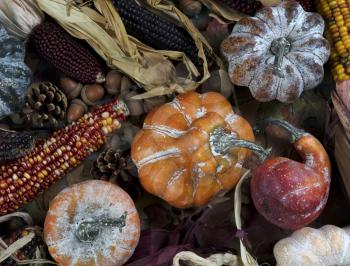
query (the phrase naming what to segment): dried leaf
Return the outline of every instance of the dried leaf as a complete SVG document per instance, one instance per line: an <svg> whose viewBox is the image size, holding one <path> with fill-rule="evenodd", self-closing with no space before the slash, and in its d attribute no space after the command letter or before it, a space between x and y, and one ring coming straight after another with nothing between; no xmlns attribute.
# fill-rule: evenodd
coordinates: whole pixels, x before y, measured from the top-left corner
<svg viewBox="0 0 350 266"><path fill-rule="evenodd" d="M249 172L251 171L247 171L241 178L237 185L235 190L234 201L234 217L237 229L240 230L242 229L241 210L241 206L242 198L241 189L242 185L246 179L250 178L251 173ZM242 241L241 239L240 242L240 251L241 259L244 265L247 266L256 266L260 265L257 262L247 250Z"/></svg>
<svg viewBox="0 0 350 266"><path fill-rule="evenodd" d="M219 2L218 2L211 0L200 0L205 6L215 14L219 15L220 16L227 22L233 22L238 21L243 18L249 16L233 9L227 7Z"/></svg>
<svg viewBox="0 0 350 266"><path fill-rule="evenodd" d="M35 1L21 0L2 0L0 3L0 23L2 24L9 34L18 38L21 40L25 40L31 32L34 27L39 24L44 20L44 14L40 10L37 5Z"/></svg>
<svg viewBox="0 0 350 266"><path fill-rule="evenodd" d="M283 0L258 0L265 6L276 6L280 4Z"/></svg>

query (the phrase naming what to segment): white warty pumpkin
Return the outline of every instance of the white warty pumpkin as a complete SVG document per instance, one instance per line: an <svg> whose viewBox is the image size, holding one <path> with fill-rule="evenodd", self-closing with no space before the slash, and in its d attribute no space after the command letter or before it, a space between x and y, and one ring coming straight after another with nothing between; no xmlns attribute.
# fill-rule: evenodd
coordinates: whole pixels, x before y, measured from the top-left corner
<svg viewBox="0 0 350 266"><path fill-rule="evenodd" d="M322 81L324 73L323 64L327 61L330 54L330 48L328 42L323 36L324 22L321 16L316 13L305 12L300 4L295 1L284 1L276 7L266 7L258 11L254 17L245 17L236 23L230 36L222 42L221 49L229 64L229 74L232 81L236 85L249 87L252 94L258 101L266 102L276 99L283 102L294 102L304 90L312 89Z"/></svg>
<svg viewBox="0 0 350 266"><path fill-rule="evenodd" d="M274 247L274 254L278 266L346 266L350 265L350 227L342 229L333 225L326 225L319 229L315 229L308 227L303 228L294 232L290 237L280 240Z"/></svg>

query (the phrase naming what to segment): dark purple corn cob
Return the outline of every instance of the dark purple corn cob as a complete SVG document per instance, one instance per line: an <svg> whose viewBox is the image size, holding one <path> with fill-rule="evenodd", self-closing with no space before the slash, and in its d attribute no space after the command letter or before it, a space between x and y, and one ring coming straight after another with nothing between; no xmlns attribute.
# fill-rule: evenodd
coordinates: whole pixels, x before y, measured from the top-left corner
<svg viewBox="0 0 350 266"><path fill-rule="evenodd" d="M113 3L117 10L125 26L128 33L138 39L142 42L156 49L179 51L184 52L192 61L195 65L200 65L200 61L198 55L198 50L191 36L182 28L172 23L153 13L137 3L135 0L113 0Z"/></svg>
<svg viewBox="0 0 350 266"><path fill-rule="evenodd" d="M246 14L250 15L254 15L256 11L260 9L262 6L261 2L254 0L218 0L218 2L221 2L225 4L231 8Z"/></svg>
<svg viewBox="0 0 350 266"><path fill-rule="evenodd" d="M68 76L83 83L99 83L104 82L105 78L103 72L103 68L95 57L75 39L71 36L62 28L57 24L47 21L45 21L34 28L29 39L30 43L40 56L44 58L48 62Z"/></svg>
<svg viewBox="0 0 350 266"><path fill-rule="evenodd" d="M313 9L313 0L297 0L297 2L299 2L301 4L305 11L312 11Z"/></svg>

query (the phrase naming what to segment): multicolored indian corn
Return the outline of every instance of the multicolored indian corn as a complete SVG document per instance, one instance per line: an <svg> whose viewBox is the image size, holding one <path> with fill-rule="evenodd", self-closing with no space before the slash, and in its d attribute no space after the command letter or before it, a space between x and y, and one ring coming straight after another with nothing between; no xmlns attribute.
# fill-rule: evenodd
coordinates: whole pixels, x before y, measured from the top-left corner
<svg viewBox="0 0 350 266"><path fill-rule="evenodd" d="M330 60L332 71L333 76L336 81L342 81L350 79L350 37L349 33L350 27L350 2L347 0L319 0L317 6L318 12L324 17L326 24L326 30L325 34L327 39L331 45L331 55Z"/></svg>
<svg viewBox="0 0 350 266"><path fill-rule="evenodd" d="M26 203L34 199L38 193L44 190L50 185L61 178L78 165L93 152L99 149L104 143L107 135L121 126L120 122L124 121L128 114L128 110L125 104L118 99L97 108L89 114L87 114L77 122L55 132L48 138L37 143L34 149L27 155L0 167L0 216L16 210Z"/></svg>

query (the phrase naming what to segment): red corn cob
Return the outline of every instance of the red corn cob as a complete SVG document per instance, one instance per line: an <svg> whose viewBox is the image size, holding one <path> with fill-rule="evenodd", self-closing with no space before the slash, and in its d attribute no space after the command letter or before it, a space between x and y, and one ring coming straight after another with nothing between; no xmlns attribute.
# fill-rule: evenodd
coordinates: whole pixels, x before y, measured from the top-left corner
<svg viewBox="0 0 350 266"><path fill-rule="evenodd" d="M120 122L125 120L125 116L128 115L128 110L124 103L118 100L114 101L99 107L92 112L86 115L77 122L55 132L48 138L37 143L34 149L27 155L0 167L0 216L16 210L26 203L34 199L37 194L62 177L74 168L93 152L97 150L104 144L107 134L120 127Z"/></svg>
<svg viewBox="0 0 350 266"><path fill-rule="evenodd" d="M62 28L59 25L49 21L45 21L35 27L32 31L29 39L30 43L40 56L44 58L48 62L68 76L83 83L99 83L104 82L105 78L103 74L103 68L95 57L75 39L71 36Z"/></svg>

